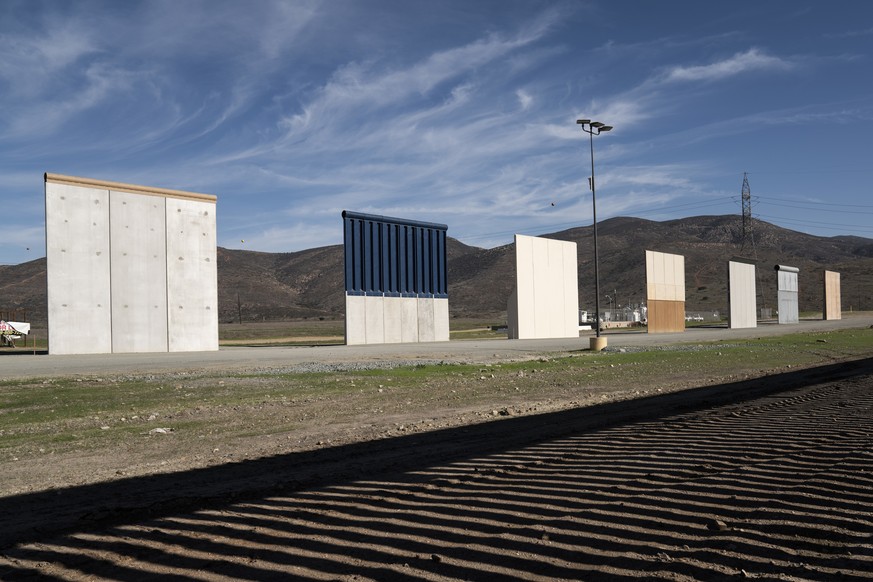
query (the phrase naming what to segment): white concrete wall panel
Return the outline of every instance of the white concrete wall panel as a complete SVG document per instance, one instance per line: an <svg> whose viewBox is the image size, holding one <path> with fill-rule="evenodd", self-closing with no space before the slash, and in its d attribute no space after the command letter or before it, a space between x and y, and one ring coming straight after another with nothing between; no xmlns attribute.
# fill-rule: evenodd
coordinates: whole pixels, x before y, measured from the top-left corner
<svg viewBox="0 0 873 582"><path fill-rule="evenodd" d="M522 235L515 235L516 255L516 289L508 300L508 336L513 339L578 337L578 272L576 243Z"/></svg>
<svg viewBox="0 0 873 582"><path fill-rule="evenodd" d="M418 333L420 342L430 342L437 341L435 333L435 311L434 306L435 298L421 297L418 300Z"/></svg>
<svg viewBox="0 0 873 582"><path fill-rule="evenodd" d="M406 343L412 343L419 342L418 321L418 297L402 297L396 299L401 308L401 342Z"/></svg>
<svg viewBox="0 0 873 582"><path fill-rule="evenodd" d="M384 297L383 306L383 315L384 343L402 343L402 304L399 297Z"/></svg>
<svg viewBox="0 0 873 582"><path fill-rule="evenodd" d="M434 341L450 341L449 311L449 303L448 298L434 298L433 302L434 308Z"/></svg>
<svg viewBox="0 0 873 582"><path fill-rule="evenodd" d="M729 286L729 328L753 328L757 326L756 311L756 286L755 265L730 260L728 264Z"/></svg>
<svg viewBox="0 0 873 582"><path fill-rule="evenodd" d="M48 319L50 323L48 341L50 354L110 353L111 349L110 241L109 216L109 191L100 189L45 182Z"/></svg>
<svg viewBox="0 0 873 582"><path fill-rule="evenodd" d="M561 323L563 327L559 327L561 337L579 337L579 297L578 274L578 253L576 244L572 243L568 245L560 245L562 253L563 275L561 281L563 285L563 299L564 313L561 318Z"/></svg>
<svg viewBox="0 0 873 582"><path fill-rule="evenodd" d="M366 297L359 295L347 295L345 305L345 343L348 345L362 345L367 343L366 332Z"/></svg>
<svg viewBox="0 0 873 582"><path fill-rule="evenodd" d="M110 191L111 284L112 288L112 352L166 352L168 348L167 321L166 199L162 197Z"/></svg>
<svg viewBox="0 0 873 582"><path fill-rule="evenodd" d="M516 264L516 284L515 295L516 305L514 309L518 333L517 338L536 338L536 324L537 320L535 286L535 272L533 267L536 261L534 251L533 237L515 235Z"/></svg>
<svg viewBox="0 0 873 582"><path fill-rule="evenodd" d="M194 200L167 198L167 223L168 341L169 351L206 351L218 349L217 270L216 259L216 204Z"/></svg>
<svg viewBox="0 0 873 582"><path fill-rule="evenodd" d="M777 293L778 323L784 324L799 323L798 273L798 269L794 267L779 266L777 273Z"/></svg>
<svg viewBox="0 0 873 582"><path fill-rule="evenodd" d="M841 319L841 291L840 272L824 271L824 298L823 319L828 320L837 320Z"/></svg>
<svg viewBox="0 0 873 582"><path fill-rule="evenodd" d="M385 343L384 308L384 298L381 296L365 296L365 317L364 324L367 344L378 344Z"/></svg>

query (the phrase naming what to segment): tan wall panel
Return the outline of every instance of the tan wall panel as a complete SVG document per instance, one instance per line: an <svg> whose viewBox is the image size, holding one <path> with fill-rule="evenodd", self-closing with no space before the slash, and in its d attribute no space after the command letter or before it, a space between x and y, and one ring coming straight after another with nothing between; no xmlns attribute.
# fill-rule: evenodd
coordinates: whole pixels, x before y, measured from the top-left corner
<svg viewBox="0 0 873 582"><path fill-rule="evenodd" d="M837 320L841 319L841 293L840 272L824 271L824 300L823 319L828 320Z"/></svg>
<svg viewBox="0 0 873 582"><path fill-rule="evenodd" d="M685 301L685 287L684 256L654 251L646 250L646 277L647 299L652 300Z"/></svg>
<svg viewBox="0 0 873 582"><path fill-rule="evenodd" d="M507 303L508 338L515 339L578 337L578 272L576 243L523 235L515 235L516 259L516 288Z"/></svg>
<svg viewBox="0 0 873 582"><path fill-rule="evenodd" d="M647 304L648 330L649 333L683 332L685 329L685 301L677 301L653 300L649 299Z"/></svg>

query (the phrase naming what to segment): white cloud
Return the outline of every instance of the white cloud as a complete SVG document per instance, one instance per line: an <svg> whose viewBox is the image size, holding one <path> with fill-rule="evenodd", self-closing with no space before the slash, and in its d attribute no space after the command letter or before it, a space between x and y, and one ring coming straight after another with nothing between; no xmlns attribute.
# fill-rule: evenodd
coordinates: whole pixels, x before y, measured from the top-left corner
<svg viewBox="0 0 873 582"><path fill-rule="evenodd" d="M515 92L522 110L528 110L531 106L533 102L533 98L527 91L520 89Z"/></svg>
<svg viewBox="0 0 873 582"><path fill-rule="evenodd" d="M795 66L792 62L765 54L754 47L745 52L736 54L729 58L707 65L683 67L679 66L672 68L666 73L664 80L669 82L676 81L708 81L719 80L735 76L750 71L777 70L790 70Z"/></svg>

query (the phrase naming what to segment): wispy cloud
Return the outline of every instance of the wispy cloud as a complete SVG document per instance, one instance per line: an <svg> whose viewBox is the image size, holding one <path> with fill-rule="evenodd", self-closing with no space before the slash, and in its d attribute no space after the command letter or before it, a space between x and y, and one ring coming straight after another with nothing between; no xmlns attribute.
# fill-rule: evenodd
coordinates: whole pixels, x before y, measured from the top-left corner
<svg viewBox="0 0 873 582"><path fill-rule="evenodd" d="M738 53L729 58L705 65L691 66L677 66L668 70L664 76L664 82L715 81L721 80L752 71L770 71L774 70L785 71L794 68L794 64L790 61L780 58L768 55L756 48L752 48L742 53Z"/></svg>

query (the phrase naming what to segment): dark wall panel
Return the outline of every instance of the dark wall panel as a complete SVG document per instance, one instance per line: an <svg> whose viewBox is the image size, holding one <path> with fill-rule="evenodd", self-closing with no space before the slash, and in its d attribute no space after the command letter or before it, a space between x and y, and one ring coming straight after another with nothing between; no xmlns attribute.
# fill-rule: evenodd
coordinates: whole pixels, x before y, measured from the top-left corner
<svg viewBox="0 0 873 582"><path fill-rule="evenodd" d="M384 295L446 298L447 292L446 225L344 211L342 215L344 223L345 293L360 295Z"/></svg>

